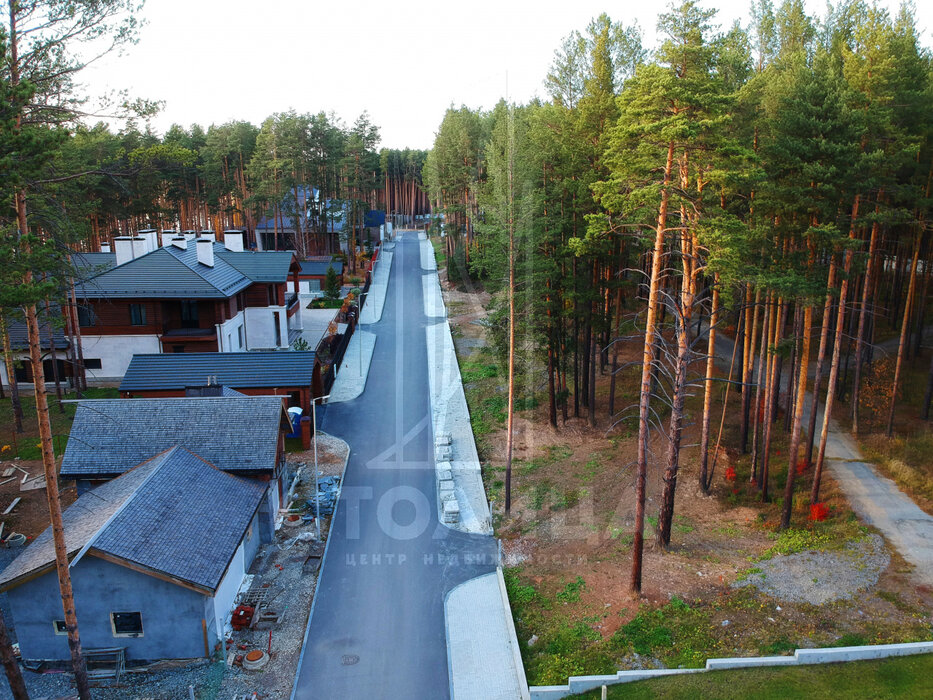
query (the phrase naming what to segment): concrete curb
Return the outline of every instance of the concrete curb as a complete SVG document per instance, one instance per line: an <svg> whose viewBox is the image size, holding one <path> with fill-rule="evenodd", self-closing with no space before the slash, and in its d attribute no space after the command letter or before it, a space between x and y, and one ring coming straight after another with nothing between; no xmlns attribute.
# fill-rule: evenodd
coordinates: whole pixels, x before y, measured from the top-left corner
<svg viewBox="0 0 933 700"><path fill-rule="evenodd" d="M393 253L383 251L377 259L375 272L367 298L368 303L364 304L360 320L360 325L365 325L377 323L381 320L392 266Z"/></svg>
<svg viewBox="0 0 933 700"><path fill-rule="evenodd" d="M327 557L331 540L329 529L320 567L315 578L315 590L306 625L306 630L301 643L301 651L296 666L296 670L289 698L294 700L308 639L312 619L317 599L317 584L321 579L327 561ZM340 481L335 508L331 520L331 528L336 518L340 503L345 474L350 455L349 445L343 440L327 433L330 438L340 440L346 447L346 455Z"/></svg>
<svg viewBox="0 0 933 700"><path fill-rule="evenodd" d="M518 640L507 592L506 585L504 580L503 569L500 563L496 569L497 580L504 608L506 612L506 626L512 652L513 656L513 661L519 681L521 694L521 700L530 700L530 692L525 673Z"/></svg>
<svg viewBox="0 0 933 700"><path fill-rule="evenodd" d="M530 688L531 700L556 700L607 685L612 685L672 675L731 669L794 666L864 660L869 660L928 653L933 653L933 642L912 643L813 649L797 649L793 656L743 657L708 659L704 669L669 669L621 671L614 675L569 677L567 685L555 686L535 686Z"/></svg>
<svg viewBox="0 0 933 700"><path fill-rule="evenodd" d="M358 398L364 391L374 351L377 338L376 334L357 328L350 341L339 371L332 387L328 403L336 403L348 401ZM360 359L356 353L358 347L363 354L362 367L362 374L359 374ZM352 347L355 353L349 352Z"/></svg>

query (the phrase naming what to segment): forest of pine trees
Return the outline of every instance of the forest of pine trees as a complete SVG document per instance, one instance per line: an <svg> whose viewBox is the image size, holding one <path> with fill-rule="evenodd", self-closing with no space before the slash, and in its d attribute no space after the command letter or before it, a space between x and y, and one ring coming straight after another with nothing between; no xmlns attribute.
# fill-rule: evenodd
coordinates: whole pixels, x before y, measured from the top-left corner
<svg viewBox="0 0 933 700"><path fill-rule="evenodd" d="M765 502L784 492L781 527L790 525L795 487L807 491L811 503L819 503L829 417L818 419L817 407L847 396L854 410L835 418L860 431L859 395L880 333L900 334L884 418L890 436L905 360L919 353L933 259L929 222L933 173L931 60L907 4L895 15L860 0L835 4L824 18L809 17L800 0L755 0L750 25L716 29L714 12L690 0L674 3L658 20L658 48L648 52L637 29L601 16L562 42L545 82L550 98L516 106L502 102L490 112L451 107L444 117L424 167L424 184L435 212L443 214L450 280L480 279L493 294L493 336L505 357L509 298L516 299L518 381L547 372L548 421L558 431L570 415L606 430L627 426L638 434L635 480L637 506L631 588L640 590L646 475L653 432L665 435L653 455L664 475L656 534L659 546L669 546L688 393L702 394L699 489L709 493L717 417L710 416L711 396L727 383L741 408L740 449L752 454L752 476ZM594 391L598 372L639 374L639 401L597 410ZM640 345L643 361L618 368L614 356L624 343ZM771 445L780 428L790 435L788 452L778 457ZM813 466L807 485L795 484L800 459ZM787 462L786 481L777 484L775 460ZM515 264L515 283L508 285L510 261Z"/></svg>

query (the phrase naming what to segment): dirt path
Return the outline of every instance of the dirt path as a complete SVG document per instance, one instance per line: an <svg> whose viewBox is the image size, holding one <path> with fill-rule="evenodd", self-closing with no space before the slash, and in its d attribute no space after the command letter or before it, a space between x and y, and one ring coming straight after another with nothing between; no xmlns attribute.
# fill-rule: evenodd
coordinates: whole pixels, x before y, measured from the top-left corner
<svg viewBox="0 0 933 700"><path fill-rule="evenodd" d="M915 567L914 575L917 580L927 585L933 585L933 518L922 510L889 479L881 475L875 465L865 460L854 438L831 419L825 455L825 459L830 475L834 478L856 512L869 524L877 528L904 559ZM734 342L720 334L716 334L717 364L728 372ZM805 405L805 417L810 415L813 391L809 391ZM821 403L818 408L817 427L822 425L825 406ZM786 388L788 378L786 372L782 377L782 391ZM882 343L877 346L884 350L888 343ZM810 373L815 373L812 363Z"/></svg>

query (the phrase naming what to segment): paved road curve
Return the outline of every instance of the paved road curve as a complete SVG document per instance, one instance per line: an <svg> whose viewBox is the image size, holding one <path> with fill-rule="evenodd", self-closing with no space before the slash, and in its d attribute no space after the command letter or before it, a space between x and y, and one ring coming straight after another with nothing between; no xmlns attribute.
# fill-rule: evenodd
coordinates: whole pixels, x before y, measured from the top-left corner
<svg viewBox="0 0 933 700"><path fill-rule="evenodd" d="M447 592L463 581L495 570L495 543L491 537L473 536L448 529L438 523L425 340L419 245L414 233L397 242L382 321L366 328L378 335L365 391L357 400L328 406L321 428L349 442L351 453L305 640L292 697L296 700L316 698L449 698L448 663L443 602Z"/></svg>

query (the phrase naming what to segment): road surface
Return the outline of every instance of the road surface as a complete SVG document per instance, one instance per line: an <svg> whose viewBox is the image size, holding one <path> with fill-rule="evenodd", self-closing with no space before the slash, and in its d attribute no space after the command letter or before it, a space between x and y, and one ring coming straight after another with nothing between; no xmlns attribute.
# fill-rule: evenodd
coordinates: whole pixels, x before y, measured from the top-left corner
<svg viewBox="0 0 933 700"><path fill-rule="evenodd" d="M351 452L307 631L292 697L296 700L316 698L449 698L449 671L443 599L452 588L469 579L495 571L496 544L492 537L464 534L438 524L425 339L419 245L416 234L406 233L396 244L384 310L380 322L365 328L378 336L364 393L353 401L328 405L321 421L324 430L349 442Z"/></svg>

